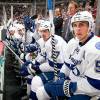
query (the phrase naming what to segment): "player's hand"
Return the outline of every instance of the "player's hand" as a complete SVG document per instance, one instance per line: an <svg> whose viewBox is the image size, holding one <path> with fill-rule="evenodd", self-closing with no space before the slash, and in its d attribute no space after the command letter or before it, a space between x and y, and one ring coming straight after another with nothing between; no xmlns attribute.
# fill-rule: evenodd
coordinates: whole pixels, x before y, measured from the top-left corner
<svg viewBox="0 0 100 100"><path fill-rule="evenodd" d="M28 67L30 63L31 65L31 62L29 61L27 61L23 64L22 65L20 69L20 75L25 77L26 76L30 74L28 71Z"/></svg>

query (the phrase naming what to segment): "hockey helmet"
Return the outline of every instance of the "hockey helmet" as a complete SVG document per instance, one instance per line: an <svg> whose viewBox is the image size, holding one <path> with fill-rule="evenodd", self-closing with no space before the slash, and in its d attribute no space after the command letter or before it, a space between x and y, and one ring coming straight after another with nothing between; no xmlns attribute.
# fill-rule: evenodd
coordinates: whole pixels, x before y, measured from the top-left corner
<svg viewBox="0 0 100 100"><path fill-rule="evenodd" d="M46 20L45 20L41 22L39 28L40 31L47 30L48 28L49 32L51 30L51 26L50 21Z"/></svg>
<svg viewBox="0 0 100 100"><path fill-rule="evenodd" d="M73 23L79 21L87 21L89 24L89 30L92 30L94 24L94 20L91 13L87 11L82 11L78 12L72 17L71 22L71 27Z"/></svg>

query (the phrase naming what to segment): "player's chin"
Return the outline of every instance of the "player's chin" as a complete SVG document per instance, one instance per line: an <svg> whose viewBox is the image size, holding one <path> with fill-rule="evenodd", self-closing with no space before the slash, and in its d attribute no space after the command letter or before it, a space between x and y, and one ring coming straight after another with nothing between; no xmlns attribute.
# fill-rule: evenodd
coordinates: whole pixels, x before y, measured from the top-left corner
<svg viewBox="0 0 100 100"><path fill-rule="evenodd" d="M50 38L48 36L43 36L44 41L46 41Z"/></svg>
<svg viewBox="0 0 100 100"><path fill-rule="evenodd" d="M81 35L77 35L77 38L81 41L83 39Z"/></svg>

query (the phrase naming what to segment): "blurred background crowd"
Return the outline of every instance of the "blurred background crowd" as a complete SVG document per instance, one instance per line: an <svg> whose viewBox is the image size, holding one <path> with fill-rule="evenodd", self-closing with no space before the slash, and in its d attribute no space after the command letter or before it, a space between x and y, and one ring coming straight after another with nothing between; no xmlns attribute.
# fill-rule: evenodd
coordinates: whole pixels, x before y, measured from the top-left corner
<svg viewBox="0 0 100 100"><path fill-rule="evenodd" d="M13 15L14 19L16 19L21 20L19 19L23 18L23 16L27 15L31 15L35 13L36 15L36 13L40 14L44 17L45 15L45 18L48 14L47 9L46 0L41 0L43 1L39 0L34 1L36 0L31 1L33 0L14 0L16 1L12 0L7 1L9 0L0 0L0 24L2 24L3 14L3 6L5 6L7 14L7 18L8 20L11 16L11 5L13 5ZM79 5L77 6L79 6L78 10L87 10L91 12L93 15L95 19L96 17L97 1L98 0L75 0ZM56 6L54 7L59 6L61 9L62 16L65 20L67 18L68 2L71 0L53 0L55 1L54 5Z"/></svg>

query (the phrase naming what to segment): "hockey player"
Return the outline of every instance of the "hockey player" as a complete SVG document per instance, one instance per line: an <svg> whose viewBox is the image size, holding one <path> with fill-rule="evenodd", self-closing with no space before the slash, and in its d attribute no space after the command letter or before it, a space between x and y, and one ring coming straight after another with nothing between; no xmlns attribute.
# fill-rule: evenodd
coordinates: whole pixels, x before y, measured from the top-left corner
<svg viewBox="0 0 100 100"><path fill-rule="evenodd" d="M17 28L13 26L10 26L7 33L7 39L6 40L9 45L9 47L10 45L12 49L19 55L19 51L18 48L19 50L19 45L21 42L21 40L19 40L18 35L15 34L18 34Z"/></svg>
<svg viewBox="0 0 100 100"><path fill-rule="evenodd" d="M23 43L24 41L25 43L25 28L23 24L15 24L14 26L17 28L18 34L15 34L16 38L21 39Z"/></svg>
<svg viewBox="0 0 100 100"><path fill-rule="evenodd" d="M100 95L100 39L91 32L92 26L94 21L92 15L87 11L82 11L77 13L72 17L71 22L72 28L74 32L75 38L72 39L68 44L67 51L66 49L65 63L62 67L60 71L60 75L61 75L57 81L51 82L45 84L44 87L38 88L38 91L37 89L36 93L38 100L50 100L52 96L66 96L70 98L67 100L90 100L91 98L92 97L96 95ZM68 78L69 76L69 80Z"/></svg>
<svg viewBox="0 0 100 100"><path fill-rule="evenodd" d="M49 21L45 21L41 23L39 29L39 30L41 37L38 41L38 42L40 46L41 54L39 54L35 60L35 64L34 62L33 66L31 66L32 64L31 65L29 64L30 65L26 68L29 70L29 69L37 74L38 73L39 75L38 76L36 75L37 76L33 77L31 84L31 96L29 96L33 99L31 100L37 100L35 93L36 93L37 89L47 82L51 80L53 80L54 76L54 64L56 64L58 69L59 70L62 66L64 62L64 52L66 51L67 45L65 41L63 40L64 39L56 35L54 35L55 45L55 51L52 51L52 34L50 33L51 27L51 25ZM53 58L51 57L53 57L52 52L55 52L56 54L56 63L53 62Z"/></svg>
<svg viewBox="0 0 100 100"><path fill-rule="evenodd" d="M24 19L25 26L26 32L26 42L24 46L22 43L21 48L22 46L22 50L24 50L24 54L23 56L23 52L20 57L23 59L24 55L25 55L25 60L23 61L26 61L25 66L26 66L28 60L29 62L32 61L32 59L35 59L38 54L39 52L40 54L40 47L38 43L37 42L40 37L38 31L38 30L40 23L42 23L43 20L42 19L40 20L36 20L38 21L34 20L31 20L33 19L29 20L31 19L29 17L28 19ZM34 75L32 75L26 74L28 73L27 72L21 75L26 76L27 75L26 80L27 78L27 96L31 95L30 94L31 81ZM35 21L34 25L35 26L34 29L35 27L34 32L31 32L31 28L30 30L31 27L26 28L28 27L26 26L31 26L28 24L32 23L30 21L33 21L34 22Z"/></svg>

